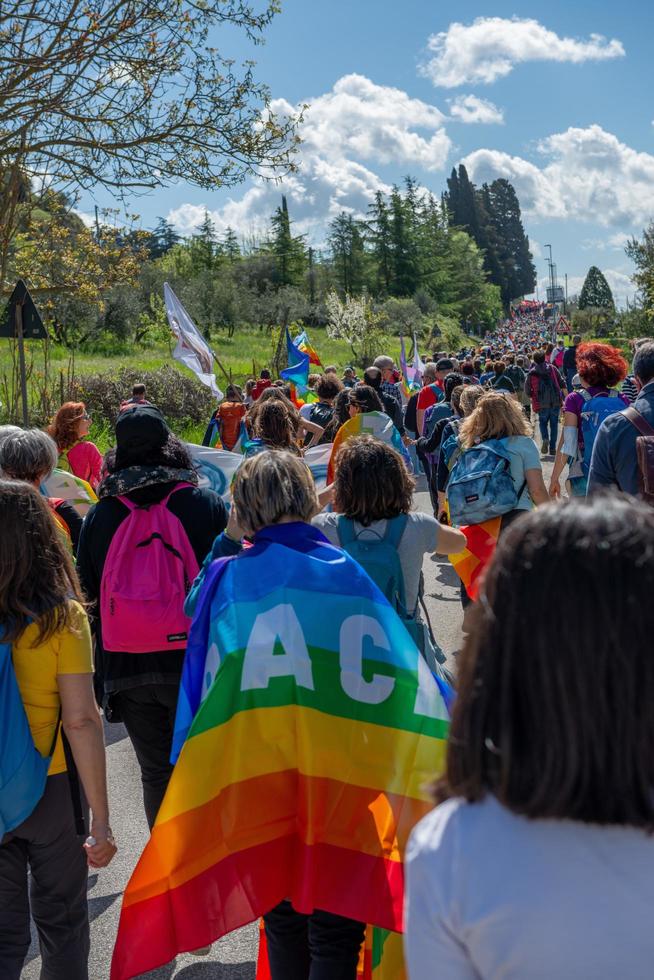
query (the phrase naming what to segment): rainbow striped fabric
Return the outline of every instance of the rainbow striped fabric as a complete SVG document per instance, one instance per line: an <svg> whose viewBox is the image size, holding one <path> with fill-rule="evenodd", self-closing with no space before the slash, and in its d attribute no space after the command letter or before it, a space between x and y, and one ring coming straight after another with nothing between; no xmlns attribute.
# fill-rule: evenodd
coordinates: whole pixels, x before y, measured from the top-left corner
<svg viewBox="0 0 654 980"><path fill-rule="evenodd" d="M321 908L398 933L402 927L403 881L402 856L410 829L430 807L425 783L442 770L448 717L440 689L391 606L356 562L307 524L297 523L265 528L256 535L254 546L232 559L215 562L209 569L193 621L180 692L174 751L180 753L152 835L125 891L111 974L112 980L125 980L172 960L178 952L196 949L261 916L287 896L300 912Z"/></svg>
<svg viewBox="0 0 654 980"><path fill-rule="evenodd" d="M408 452L397 429L390 418L384 412L375 411L356 414L343 424L338 431L334 440L330 458L327 479L328 484L333 481L335 470L335 460L342 446L348 439L360 435L368 434L381 441L390 445L402 456L409 471L413 472L413 466Z"/></svg>
<svg viewBox="0 0 654 980"><path fill-rule="evenodd" d="M477 599L483 571L489 563L494 553L501 528L502 517L496 517L480 524L459 527L466 537L466 547L462 552L448 556L449 560L466 588L468 595L473 601Z"/></svg>
<svg viewBox="0 0 654 980"><path fill-rule="evenodd" d="M315 349L310 342L306 331L302 331L293 341L294 344L301 352L309 355L309 363L318 366L322 366L322 363Z"/></svg>
<svg viewBox="0 0 654 980"><path fill-rule="evenodd" d="M66 471L56 468L41 485L41 492L50 498L61 499L71 504L82 518L86 515L93 504L97 502L97 496L88 482Z"/></svg>

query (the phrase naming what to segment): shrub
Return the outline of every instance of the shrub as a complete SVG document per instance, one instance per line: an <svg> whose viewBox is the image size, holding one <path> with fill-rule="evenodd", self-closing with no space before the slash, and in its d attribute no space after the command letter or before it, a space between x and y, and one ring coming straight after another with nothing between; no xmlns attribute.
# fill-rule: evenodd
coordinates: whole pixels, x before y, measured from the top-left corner
<svg viewBox="0 0 654 980"><path fill-rule="evenodd" d="M78 376L73 383L72 397L85 402L96 423L101 426L105 423L113 426L122 401L130 397L133 385L139 381L146 385L147 399L157 406L174 430L206 422L215 408L215 400L210 391L193 378L181 373L170 365L151 371L140 371L130 368L123 369L115 376L97 373Z"/></svg>

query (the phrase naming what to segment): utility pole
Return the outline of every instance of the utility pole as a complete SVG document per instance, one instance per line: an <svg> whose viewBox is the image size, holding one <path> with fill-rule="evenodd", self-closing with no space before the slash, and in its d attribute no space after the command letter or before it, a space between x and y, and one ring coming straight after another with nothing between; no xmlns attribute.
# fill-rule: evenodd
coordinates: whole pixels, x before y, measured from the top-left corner
<svg viewBox="0 0 654 980"><path fill-rule="evenodd" d="M314 270L313 260L314 252L313 248L309 246L308 253L309 275L309 284L310 302L313 307L315 301L315 293Z"/></svg>
<svg viewBox="0 0 654 980"><path fill-rule="evenodd" d="M565 273L565 293L564 312L567 317L568 295L568 275L569 274Z"/></svg>

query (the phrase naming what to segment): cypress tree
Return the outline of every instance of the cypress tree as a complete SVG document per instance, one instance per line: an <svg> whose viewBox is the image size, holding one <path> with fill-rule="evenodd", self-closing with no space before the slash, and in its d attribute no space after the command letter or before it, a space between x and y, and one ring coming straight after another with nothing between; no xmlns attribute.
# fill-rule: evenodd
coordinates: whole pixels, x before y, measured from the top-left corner
<svg viewBox="0 0 654 980"><path fill-rule="evenodd" d="M591 266L586 277L579 297L578 308L581 310L592 308L614 310L614 302L611 289L605 277L599 268L595 266Z"/></svg>

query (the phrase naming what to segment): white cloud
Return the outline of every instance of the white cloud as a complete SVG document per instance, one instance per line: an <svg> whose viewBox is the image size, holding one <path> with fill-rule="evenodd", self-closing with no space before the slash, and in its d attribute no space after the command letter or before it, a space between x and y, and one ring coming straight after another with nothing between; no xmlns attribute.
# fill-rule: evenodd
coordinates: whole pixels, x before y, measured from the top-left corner
<svg viewBox="0 0 654 980"><path fill-rule="evenodd" d="M240 199L229 199L220 209L208 211L220 231L230 225L243 235L261 236L282 193L286 194L296 232L321 236L327 221L343 210L362 215L376 190L391 190L372 168L391 165L437 172L444 168L452 143L443 126L446 117L437 107L411 97L401 89L378 85L362 75L352 74L340 78L331 91L308 101L301 130L302 142L299 152L299 171L278 183L255 182ZM202 222L205 207L185 204L170 212L168 217L182 233L188 234ZM296 111L287 101L279 99L272 102L272 110L282 115Z"/></svg>
<svg viewBox="0 0 654 980"><path fill-rule="evenodd" d="M430 36L427 47L432 56L420 69L435 85L449 87L473 83L489 84L509 74L517 64L532 61L548 61L578 63L610 59L622 56L626 53L621 42L615 38L609 41L601 35L593 34L586 40L560 36L533 19L490 17L479 17L471 24L451 23L446 31Z"/></svg>
<svg viewBox="0 0 654 980"><path fill-rule="evenodd" d="M463 159L473 181L480 183L504 176L514 184L524 212L527 216L538 219L571 219L608 226L637 226L654 215L654 155L638 151L619 141L617 137L595 124L584 129L571 127L565 132L551 135L538 144L538 151L548 162L540 166L525 159L492 149L478 149Z"/></svg>
<svg viewBox="0 0 654 980"><path fill-rule="evenodd" d="M503 111L490 101L471 94L459 96L449 101L451 117L460 122L468 124L476 123L493 124L504 124L504 116Z"/></svg>
<svg viewBox="0 0 654 980"><path fill-rule="evenodd" d="M617 232L606 238L588 238L583 240L581 244L582 249L586 250L605 251L609 250L624 251L625 246L632 236L625 232Z"/></svg>

